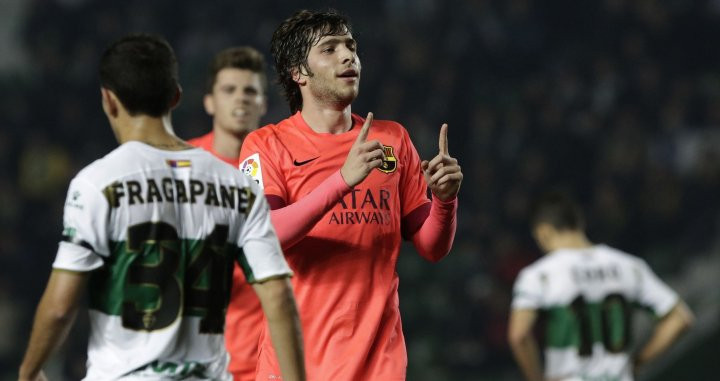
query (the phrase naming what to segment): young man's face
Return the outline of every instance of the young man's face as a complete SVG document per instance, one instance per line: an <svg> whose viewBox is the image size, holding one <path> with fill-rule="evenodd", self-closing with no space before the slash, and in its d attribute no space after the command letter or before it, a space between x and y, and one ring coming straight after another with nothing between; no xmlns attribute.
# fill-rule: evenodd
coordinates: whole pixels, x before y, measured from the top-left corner
<svg viewBox="0 0 720 381"><path fill-rule="evenodd" d="M236 135L244 135L258 128L260 119L266 113L266 99L263 91L261 75L250 70L233 68L223 68L218 73L211 93L206 95L204 99L205 108L208 114L213 116L213 122L214 128L219 128Z"/></svg>
<svg viewBox="0 0 720 381"><path fill-rule="evenodd" d="M300 73L298 82L301 87L306 86L308 91L303 91L303 98L308 94L322 102L348 105L358 96L360 79L361 65L357 54L356 43L351 34L347 33L342 35L324 36L309 51L307 61L312 77Z"/></svg>

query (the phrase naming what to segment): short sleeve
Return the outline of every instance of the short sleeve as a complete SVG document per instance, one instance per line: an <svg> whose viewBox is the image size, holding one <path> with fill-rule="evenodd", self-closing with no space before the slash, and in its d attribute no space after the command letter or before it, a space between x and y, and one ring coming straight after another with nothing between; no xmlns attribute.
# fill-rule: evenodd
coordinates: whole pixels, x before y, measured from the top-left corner
<svg viewBox="0 0 720 381"><path fill-rule="evenodd" d="M263 189L265 194L278 196L287 201L284 178L281 169L274 160L278 156L276 152L273 153L257 131L249 134L243 142L240 154L241 161L239 167L244 174L250 177Z"/></svg>
<svg viewBox="0 0 720 381"><path fill-rule="evenodd" d="M645 261L640 260L636 269L638 278L638 282L637 303L651 310L656 316L661 317L665 315L678 303L678 295L658 277L650 268Z"/></svg>
<svg viewBox="0 0 720 381"><path fill-rule="evenodd" d="M254 202L242 227L237 244L242 248L242 253L238 259L240 265L248 282L253 283L260 282L267 279L293 275L284 257L276 234L270 219L270 213L267 201L259 187L253 185L250 190L255 193Z"/></svg>
<svg viewBox="0 0 720 381"><path fill-rule="evenodd" d="M98 189L83 179L75 178L70 185L64 207L63 228L62 239L52 268L76 271L90 271L102 266L103 262L101 255L107 256L109 252L108 243L108 229L107 225L109 209L109 204Z"/></svg>
<svg viewBox="0 0 720 381"><path fill-rule="evenodd" d="M542 307L543 284L542 275L534 271L530 271L529 269L524 269L519 274L515 282L513 290L512 305L512 309L541 309Z"/></svg>
<svg viewBox="0 0 720 381"><path fill-rule="evenodd" d="M419 207L431 201L427 198L427 185L424 178L421 167L421 161L417 152L406 130L401 127L403 132L401 157L399 158L405 164L402 165L403 171L401 174L401 203L402 207L401 216L405 217Z"/></svg>

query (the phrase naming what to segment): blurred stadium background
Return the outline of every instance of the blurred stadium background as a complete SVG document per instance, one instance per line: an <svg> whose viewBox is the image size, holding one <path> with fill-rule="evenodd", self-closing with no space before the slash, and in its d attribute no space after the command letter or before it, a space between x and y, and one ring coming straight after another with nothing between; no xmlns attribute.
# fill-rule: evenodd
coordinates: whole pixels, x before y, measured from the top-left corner
<svg viewBox="0 0 720 381"><path fill-rule="evenodd" d="M423 262L408 246L399 260L401 306L409 355L408 380L520 380L520 375L510 357L505 334L512 282L519 269L541 255L529 236L526 214L529 199L551 185L572 190L586 206L590 237L641 256L688 301L699 319L696 327L666 358L643 371L640 380L715 380L720 369L716 350L720 344L720 128L720 0L687 0L400 0L343 2L256 0L225 2L173 1L1 0L0 9L0 380L13 380L29 334L32 314L47 279L61 230L62 208L68 181L81 168L117 146L101 110L96 67L100 53L109 42L130 31L157 32L167 37L177 52L185 98L173 116L177 134L187 139L209 131L210 122L201 105L207 63L216 51L232 45L253 45L268 54L270 35L279 22L299 8L335 8L351 16L364 68L360 94L352 109L361 115L373 110L377 118L398 120L406 126L423 158L435 154L439 124L449 122L450 152L460 160L466 178L460 196L459 232L451 255L436 266ZM48 369L56 380L77 380L84 374L87 320L81 315L68 343ZM287 117L287 105L273 86L266 123ZM637 330L640 340L647 331Z"/></svg>

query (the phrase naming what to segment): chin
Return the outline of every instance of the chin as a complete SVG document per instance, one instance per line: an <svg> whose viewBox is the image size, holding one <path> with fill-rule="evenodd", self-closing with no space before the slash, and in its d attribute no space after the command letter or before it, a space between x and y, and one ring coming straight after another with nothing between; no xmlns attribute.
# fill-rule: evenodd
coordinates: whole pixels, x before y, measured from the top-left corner
<svg viewBox="0 0 720 381"><path fill-rule="evenodd" d="M357 97L358 93L357 91L350 91L352 92L347 92L339 94L337 98L341 103L345 103L349 104L353 102Z"/></svg>
<svg viewBox="0 0 720 381"><path fill-rule="evenodd" d="M233 127L225 128L225 131L235 135L242 134L249 132L250 129L245 126L231 126Z"/></svg>

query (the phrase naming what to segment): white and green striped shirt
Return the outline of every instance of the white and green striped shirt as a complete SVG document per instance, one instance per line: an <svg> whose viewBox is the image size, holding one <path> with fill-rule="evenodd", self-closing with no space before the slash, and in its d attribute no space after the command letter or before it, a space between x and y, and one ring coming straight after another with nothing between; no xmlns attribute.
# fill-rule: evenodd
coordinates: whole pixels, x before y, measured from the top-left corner
<svg viewBox="0 0 720 381"><path fill-rule="evenodd" d="M633 307L641 306L661 317L669 312L678 301L677 295L657 277L643 260L604 245L597 245L586 249L563 249L550 253L521 271L515 283L512 309L535 309L545 315L545 377L552 379L570 379L588 381L632 381L632 371L627 351L630 343L631 314Z"/></svg>
<svg viewBox="0 0 720 381"><path fill-rule="evenodd" d="M239 264L250 283L291 274L270 221L268 208L264 195L253 180L199 148L182 151L163 151L138 142L127 142L82 170L71 182L65 206L63 236L53 268L91 273L89 284L89 301L91 328L88 350L87 380L231 379L226 370L227 357L223 336L225 313L231 290L233 262Z"/></svg>

